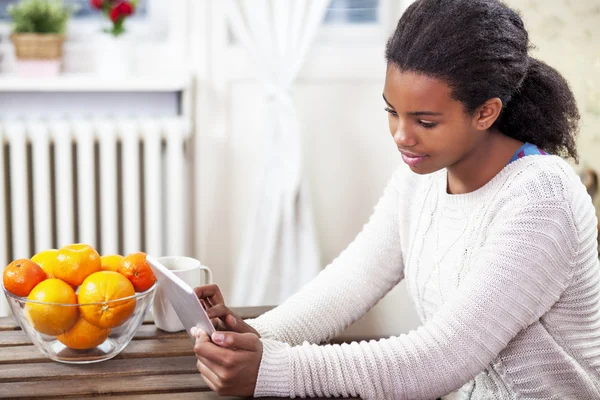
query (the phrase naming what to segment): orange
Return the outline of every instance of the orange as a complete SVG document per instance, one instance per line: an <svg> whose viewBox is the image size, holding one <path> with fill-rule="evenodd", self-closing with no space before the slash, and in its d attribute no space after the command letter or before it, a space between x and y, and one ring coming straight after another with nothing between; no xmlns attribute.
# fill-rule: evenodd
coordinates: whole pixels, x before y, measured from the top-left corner
<svg viewBox="0 0 600 400"><path fill-rule="evenodd" d="M46 274L40 266L34 262L28 259L18 259L11 262L5 269L3 275L3 284L7 291L17 296L24 297L28 296L34 287L46 279Z"/></svg>
<svg viewBox="0 0 600 400"><path fill-rule="evenodd" d="M50 250L45 250L38 253L31 258L31 260L38 264L44 271L46 274L47 279L55 278L55 275L53 273L54 266L58 263L58 249L48 249Z"/></svg>
<svg viewBox="0 0 600 400"><path fill-rule="evenodd" d="M81 315L86 321L95 326L101 328L113 328L118 326L125 322L134 312L136 304L135 298L119 301L119 299L127 298L135 295L134 287L128 279L119 273L111 271L101 271L88 276L82 284L79 290L78 296ZM85 305L89 303L97 303L99 304Z"/></svg>
<svg viewBox="0 0 600 400"><path fill-rule="evenodd" d="M136 292L143 292L151 288L157 280L150 266L146 260L146 254L142 252L138 252L127 255L123 260L117 271L130 280L134 287Z"/></svg>
<svg viewBox="0 0 600 400"><path fill-rule="evenodd" d="M91 349L96 347L103 343L108 337L110 333L110 329L105 329L96 327L90 324L83 318L79 318L73 327L67 332L57 336L57 339L66 346L72 349L81 350Z"/></svg>
<svg viewBox="0 0 600 400"><path fill-rule="evenodd" d="M53 272L56 277L72 285L79 286L90 275L101 270L101 264L100 257L97 251L89 245L83 244L71 244L61 248L58 253L58 263L53 267Z"/></svg>
<svg viewBox="0 0 600 400"><path fill-rule="evenodd" d="M120 265L124 257L122 255L116 254L112 254L114 255L105 255L101 257L101 269L104 271L110 271L117 272Z"/></svg>
<svg viewBox="0 0 600 400"><path fill-rule="evenodd" d="M77 304L77 297L72 287L64 281L57 279L48 279L38 284L31 292L27 300L39 302L52 303L54 304L42 304L31 302L27 302L25 308L25 315L35 330L41 333L49 335L58 335L68 331L73 327L77 320L79 315Z"/></svg>

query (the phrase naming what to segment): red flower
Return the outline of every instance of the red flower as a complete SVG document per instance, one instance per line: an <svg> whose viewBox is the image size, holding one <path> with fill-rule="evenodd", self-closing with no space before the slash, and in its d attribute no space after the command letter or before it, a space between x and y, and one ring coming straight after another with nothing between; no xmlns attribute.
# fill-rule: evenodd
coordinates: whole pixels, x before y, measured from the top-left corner
<svg viewBox="0 0 600 400"><path fill-rule="evenodd" d="M104 0L90 0L90 4L95 8L100 10L103 9L104 4Z"/></svg>
<svg viewBox="0 0 600 400"><path fill-rule="evenodd" d="M132 15L134 12L134 6L128 1L122 1L113 7L110 12L110 19L116 23L120 19Z"/></svg>

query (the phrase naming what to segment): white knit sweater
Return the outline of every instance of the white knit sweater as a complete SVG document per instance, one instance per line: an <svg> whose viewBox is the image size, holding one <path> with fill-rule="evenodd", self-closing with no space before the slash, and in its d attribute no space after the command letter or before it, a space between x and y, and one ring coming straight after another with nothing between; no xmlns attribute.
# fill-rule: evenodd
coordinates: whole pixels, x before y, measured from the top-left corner
<svg viewBox="0 0 600 400"><path fill-rule="evenodd" d="M368 223L350 246L310 283L282 305L249 323L261 334L264 349L255 392L255 396L359 396L364 399L433 399L456 390L459 398L488 399L600 399L600 266L598 261L596 216L588 194L569 164L556 156L528 156L511 163L483 187L469 194L447 195L445 169L422 177L402 168L394 174ZM410 333L375 341L337 345L318 345L332 338L363 315L404 278L423 325Z"/></svg>

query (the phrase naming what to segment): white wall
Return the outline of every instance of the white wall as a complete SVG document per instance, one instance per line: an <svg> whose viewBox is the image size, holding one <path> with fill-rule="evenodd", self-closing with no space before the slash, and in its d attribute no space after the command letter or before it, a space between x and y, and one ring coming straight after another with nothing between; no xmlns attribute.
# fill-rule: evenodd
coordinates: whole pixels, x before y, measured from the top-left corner
<svg viewBox="0 0 600 400"><path fill-rule="evenodd" d="M581 116L581 129L578 142L578 149L580 156L580 164L592 167L600 174L600 13L600 0L530 0L526 2L522 0L507 0L507 4L520 11L530 34L530 39L536 47L532 52L533 56L539 58L558 70L567 79L576 98ZM600 213L600 203L596 206Z"/></svg>
<svg viewBox="0 0 600 400"><path fill-rule="evenodd" d="M332 261L354 238L368 219L391 174L401 163L396 147L390 134L381 94L383 89L383 68L380 79L365 79L333 81L326 84L319 82L308 83L300 82L295 99L305 128L305 151L306 169L311 186L318 237L321 245L323 266ZM418 326L418 319L408 296L404 282L394 290L361 321L344 334L368 338L396 335Z"/></svg>

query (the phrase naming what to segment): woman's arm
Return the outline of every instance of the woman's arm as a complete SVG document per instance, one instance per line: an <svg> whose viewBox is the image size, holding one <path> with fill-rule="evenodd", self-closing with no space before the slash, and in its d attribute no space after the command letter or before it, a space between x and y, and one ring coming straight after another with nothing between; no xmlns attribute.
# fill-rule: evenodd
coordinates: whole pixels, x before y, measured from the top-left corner
<svg viewBox="0 0 600 400"><path fill-rule="evenodd" d="M263 353L255 392L255 396L359 396L366 399L431 399L445 394L460 387L486 368L518 333L540 318L558 300L571 279L579 244L577 231L569 203L565 201L540 201L535 204L506 206L497 217L498 224L491 226L486 242L470 272L452 297L431 320L415 331L385 340L339 345L316 346L307 343L296 347L263 338ZM328 313L345 312L343 302L336 302L337 309L327 308Z"/></svg>
<svg viewBox="0 0 600 400"><path fill-rule="evenodd" d="M278 307L256 319L246 321L259 332L261 337L273 339L293 344L299 344L305 341L317 343L333 338L349 325L362 316L403 278L403 266L399 232L399 189L404 171L398 170L390 180L369 221L351 244L328 266L312 281Z"/></svg>

